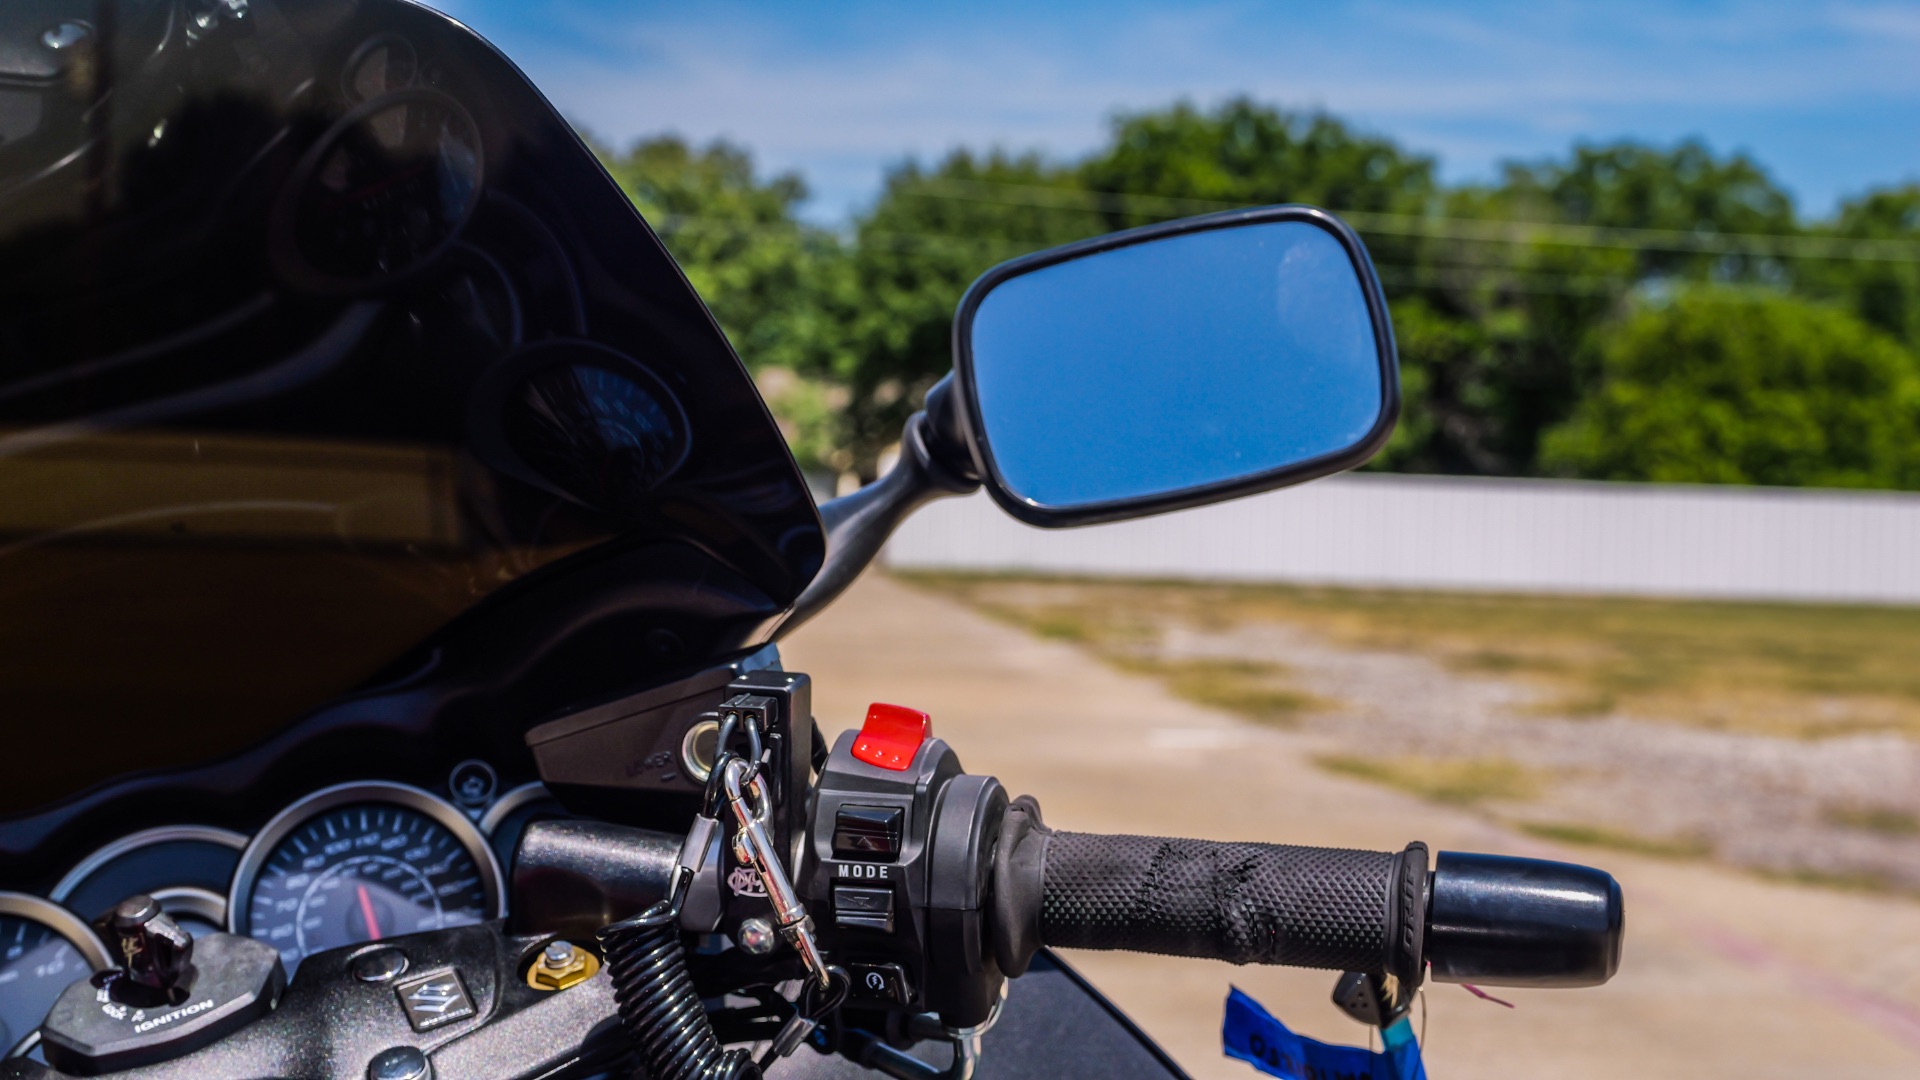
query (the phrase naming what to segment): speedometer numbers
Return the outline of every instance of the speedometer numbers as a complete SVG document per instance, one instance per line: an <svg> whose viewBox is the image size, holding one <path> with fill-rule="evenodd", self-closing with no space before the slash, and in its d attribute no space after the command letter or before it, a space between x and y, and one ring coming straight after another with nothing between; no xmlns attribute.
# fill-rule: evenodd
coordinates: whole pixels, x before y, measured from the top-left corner
<svg viewBox="0 0 1920 1080"><path fill-rule="evenodd" d="M108 956L102 943L80 919L61 906L40 897L0 891L0 1058L35 1033L55 999L72 983L108 965Z"/></svg>
<svg viewBox="0 0 1920 1080"><path fill-rule="evenodd" d="M491 916L489 871L444 824L417 810L396 805L368 802L335 807L295 827L266 854L246 903L246 932L277 949L289 974L309 954L341 946L480 922Z"/></svg>
<svg viewBox="0 0 1920 1080"><path fill-rule="evenodd" d="M70 983L91 973L92 967L71 941L48 926L19 915L0 915L0 1055L38 1026L55 999Z"/></svg>

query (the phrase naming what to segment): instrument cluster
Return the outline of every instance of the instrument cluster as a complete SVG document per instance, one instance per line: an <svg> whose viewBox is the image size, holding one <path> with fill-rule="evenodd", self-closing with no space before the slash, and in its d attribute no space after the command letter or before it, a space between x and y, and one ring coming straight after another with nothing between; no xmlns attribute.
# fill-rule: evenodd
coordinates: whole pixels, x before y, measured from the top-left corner
<svg viewBox="0 0 1920 1080"><path fill-rule="evenodd" d="M92 922L129 895L151 894L180 925L196 936L221 931L252 937L275 947L290 979L306 956L333 948L485 921L507 915L503 868L528 821L561 811L541 784L530 783L499 793L493 768L475 759L454 766L444 794L384 779L327 786L295 799L250 835L211 825L183 824L144 829L119 838L77 861L45 896L0 890L0 1056L32 1053L41 1021L59 992L76 979L114 964Z"/></svg>

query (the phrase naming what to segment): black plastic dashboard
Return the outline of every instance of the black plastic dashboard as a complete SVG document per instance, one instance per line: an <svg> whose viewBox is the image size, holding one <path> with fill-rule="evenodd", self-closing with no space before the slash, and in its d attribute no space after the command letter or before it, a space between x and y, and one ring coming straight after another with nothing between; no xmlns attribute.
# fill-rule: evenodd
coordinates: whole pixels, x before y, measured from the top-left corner
<svg viewBox="0 0 1920 1080"><path fill-rule="evenodd" d="M50 886L34 891L0 890L0 1054L31 1053L40 1016L73 978L111 965L106 948L90 924L131 894L153 895L181 926L197 936L222 930L252 937L274 946L290 974L307 955L334 947L483 922L508 915L505 874L521 831L533 820L566 814L537 781L503 787L498 770L482 759L457 761L427 786L386 779L353 780L298 794L263 822L229 814L136 828L75 859Z"/></svg>

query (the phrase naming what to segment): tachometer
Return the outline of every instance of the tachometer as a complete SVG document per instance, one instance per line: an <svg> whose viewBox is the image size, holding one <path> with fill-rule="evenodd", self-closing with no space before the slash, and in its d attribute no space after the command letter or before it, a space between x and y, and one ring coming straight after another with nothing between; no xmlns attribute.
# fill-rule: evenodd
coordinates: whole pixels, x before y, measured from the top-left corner
<svg viewBox="0 0 1920 1080"><path fill-rule="evenodd" d="M0 1056L37 1030L56 998L70 984L109 964L105 948L82 921L64 908L38 897L14 893L0 893Z"/></svg>
<svg viewBox="0 0 1920 1080"><path fill-rule="evenodd" d="M557 339L529 345L487 373L473 397L473 435L477 448L498 468L602 512L620 515L647 506L649 495L677 471L689 455L691 425L678 399L658 376L629 357L591 341Z"/></svg>
<svg viewBox="0 0 1920 1080"><path fill-rule="evenodd" d="M289 975L307 955L332 948L484 921L501 913L502 880L499 866L480 831L451 805L420 789L388 783L359 783L324 789L287 808L263 829L242 857L228 907L232 931L252 936L278 949Z"/></svg>
<svg viewBox="0 0 1920 1080"><path fill-rule="evenodd" d="M186 931L196 936L226 928L226 894L248 839L244 834L195 823L148 828L117 839L80 860L46 895L84 919L96 918L113 910L119 902L135 894L151 894Z"/></svg>

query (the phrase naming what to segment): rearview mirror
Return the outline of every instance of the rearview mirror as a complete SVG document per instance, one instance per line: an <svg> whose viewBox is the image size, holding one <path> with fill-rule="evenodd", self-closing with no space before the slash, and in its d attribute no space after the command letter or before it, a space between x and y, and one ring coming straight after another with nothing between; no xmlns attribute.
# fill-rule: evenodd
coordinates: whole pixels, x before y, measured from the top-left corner
<svg viewBox="0 0 1920 1080"><path fill-rule="evenodd" d="M963 299L955 324L956 369L968 439L995 500L1016 517L1041 527L1088 524L1182 508L1300 482L1361 464L1385 442L1399 411L1397 366L1387 310L1365 248L1351 230L1331 215L1306 207L1276 207L1207 216L1118 233L1005 263L982 276Z"/></svg>

